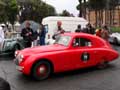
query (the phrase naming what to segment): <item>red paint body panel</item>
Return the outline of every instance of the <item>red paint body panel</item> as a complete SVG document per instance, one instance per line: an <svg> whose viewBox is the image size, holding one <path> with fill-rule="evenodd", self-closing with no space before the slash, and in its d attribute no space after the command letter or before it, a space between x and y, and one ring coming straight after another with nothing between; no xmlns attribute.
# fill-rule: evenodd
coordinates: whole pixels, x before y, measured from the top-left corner
<svg viewBox="0 0 120 90"><path fill-rule="evenodd" d="M20 71L23 72L25 74L29 75L31 71L33 64L38 61L45 59L51 62L54 68L54 73L59 72L67 71L70 70L74 70L76 69L88 67L97 65L100 61L104 59L108 61L116 60L115 59L119 56L117 52L111 48L111 47L107 42L100 38L96 36L91 35L82 33L81 34L77 33L67 33L65 34L64 34L60 37L65 36L70 36L71 38L70 42L69 42L68 46L65 46L57 44L45 46L40 46L32 48L29 48L19 51L19 54L17 55L23 55L24 57L24 59L19 64L19 66L21 66L25 68ZM92 46L78 47L73 47L73 41L75 37L80 37L88 39L92 42ZM89 60L85 61L85 59L87 57L83 56L86 55L86 53L88 54L87 59Z"/></svg>

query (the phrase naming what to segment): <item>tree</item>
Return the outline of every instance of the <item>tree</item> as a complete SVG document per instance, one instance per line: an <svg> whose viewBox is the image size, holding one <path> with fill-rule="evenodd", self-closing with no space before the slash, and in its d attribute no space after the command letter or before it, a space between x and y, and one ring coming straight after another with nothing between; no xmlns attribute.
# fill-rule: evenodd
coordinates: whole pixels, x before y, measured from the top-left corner
<svg viewBox="0 0 120 90"><path fill-rule="evenodd" d="M0 11L1 9L0 14L0 23L2 23L6 21L5 19L7 18L5 14L5 8L6 4L0 0Z"/></svg>
<svg viewBox="0 0 120 90"><path fill-rule="evenodd" d="M84 18L86 18L86 14L87 2L88 1L84 0L83 5L84 9L83 7L83 14Z"/></svg>
<svg viewBox="0 0 120 90"><path fill-rule="evenodd" d="M1 0L1 1L3 4L3 6L1 10L2 10L2 14L0 16L2 17L1 22L4 22L6 24L8 22L9 22L13 25L16 20L16 17L18 13L18 8L17 1L15 0Z"/></svg>
<svg viewBox="0 0 120 90"><path fill-rule="evenodd" d="M79 3L76 8L77 8L78 11L79 9L79 17L82 17L83 13L82 8L82 0L78 0L79 2Z"/></svg>
<svg viewBox="0 0 120 90"><path fill-rule="evenodd" d="M103 22L103 16L102 18L103 14L103 11L105 7L106 3L106 0L90 0L88 1L89 7L90 9L94 11L95 11L96 23L95 22L96 27L98 24L100 27Z"/></svg>
<svg viewBox="0 0 120 90"><path fill-rule="evenodd" d="M17 2L16 0L10 0L7 7L8 8L8 12L7 10L8 14L7 12L8 20L12 25L13 25L17 18L18 11L18 7Z"/></svg>
<svg viewBox="0 0 120 90"><path fill-rule="evenodd" d="M22 8L21 11L22 12L20 16L20 22L24 22L26 19L31 20L33 20L37 22L41 23L41 22L44 17L56 15L56 11L54 7L50 5L49 5L44 2L40 0L28 0L30 1L26 1L22 4L21 5Z"/></svg>
<svg viewBox="0 0 120 90"><path fill-rule="evenodd" d="M114 19L116 6L118 5L118 1L120 0L107 0L105 11L106 11L106 23L110 25L110 26L114 25Z"/></svg>
<svg viewBox="0 0 120 90"><path fill-rule="evenodd" d="M63 10L63 12L59 15L62 16L71 16L71 15L67 10Z"/></svg>
<svg viewBox="0 0 120 90"><path fill-rule="evenodd" d="M88 5L89 7L88 8L93 11L95 11L96 22L96 26L99 25L100 27L103 22L103 13L105 10L105 24L112 25L114 24L114 18L115 14L114 11L117 5L119 0L88 0Z"/></svg>

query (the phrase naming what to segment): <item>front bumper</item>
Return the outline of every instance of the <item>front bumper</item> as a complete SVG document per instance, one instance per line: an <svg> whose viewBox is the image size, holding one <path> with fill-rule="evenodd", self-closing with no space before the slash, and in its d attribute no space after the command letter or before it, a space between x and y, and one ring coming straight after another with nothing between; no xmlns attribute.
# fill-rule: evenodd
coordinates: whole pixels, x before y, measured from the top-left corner
<svg viewBox="0 0 120 90"><path fill-rule="evenodd" d="M19 60L18 59L14 59L15 65L16 63L16 68L17 70L22 72L24 68L24 67L19 65Z"/></svg>
<svg viewBox="0 0 120 90"><path fill-rule="evenodd" d="M16 68L17 70L22 72L24 68L25 67L20 66L16 66Z"/></svg>

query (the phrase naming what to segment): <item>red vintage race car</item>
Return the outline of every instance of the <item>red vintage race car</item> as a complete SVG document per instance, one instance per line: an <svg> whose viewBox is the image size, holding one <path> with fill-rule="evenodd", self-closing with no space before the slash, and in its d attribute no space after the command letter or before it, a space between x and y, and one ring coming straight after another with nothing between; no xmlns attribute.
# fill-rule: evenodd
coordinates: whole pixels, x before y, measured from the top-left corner
<svg viewBox="0 0 120 90"><path fill-rule="evenodd" d="M100 68L102 68L106 66L108 62L110 62L114 60L119 56L117 52L111 48L111 47L108 42L96 36L88 34L82 33L64 33L66 34L62 34L58 40L56 40L55 44L51 45L42 46L38 46L24 49L25 50L16 51L15 55L16 57L15 62L18 70L27 75L32 75L35 79L40 80L42 80L48 78L51 73L55 73L60 72L72 70L94 66L96 66Z"/></svg>

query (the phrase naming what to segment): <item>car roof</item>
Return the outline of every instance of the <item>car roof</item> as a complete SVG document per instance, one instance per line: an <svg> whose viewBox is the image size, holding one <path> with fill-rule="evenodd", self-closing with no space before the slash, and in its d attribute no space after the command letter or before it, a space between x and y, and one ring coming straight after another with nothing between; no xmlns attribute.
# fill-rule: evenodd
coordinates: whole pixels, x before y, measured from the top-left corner
<svg viewBox="0 0 120 90"><path fill-rule="evenodd" d="M95 44L93 45L100 47L98 46L102 46L106 45L105 39L104 41L102 38L101 38L97 36L91 34L83 33L77 33L73 32L75 33L65 33L61 35L65 36L69 36L73 37L73 38L78 36L79 38L79 36L88 38L89 39Z"/></svg>
<svg viewBox="0 0 120 90"><path fill-rule="evenodd" d="M64 33L64 35L75 37L76 36L82 36L89 37L93 37L95 36L90 34L84 33L78 33L72 32L74 33Z"/></svg>

